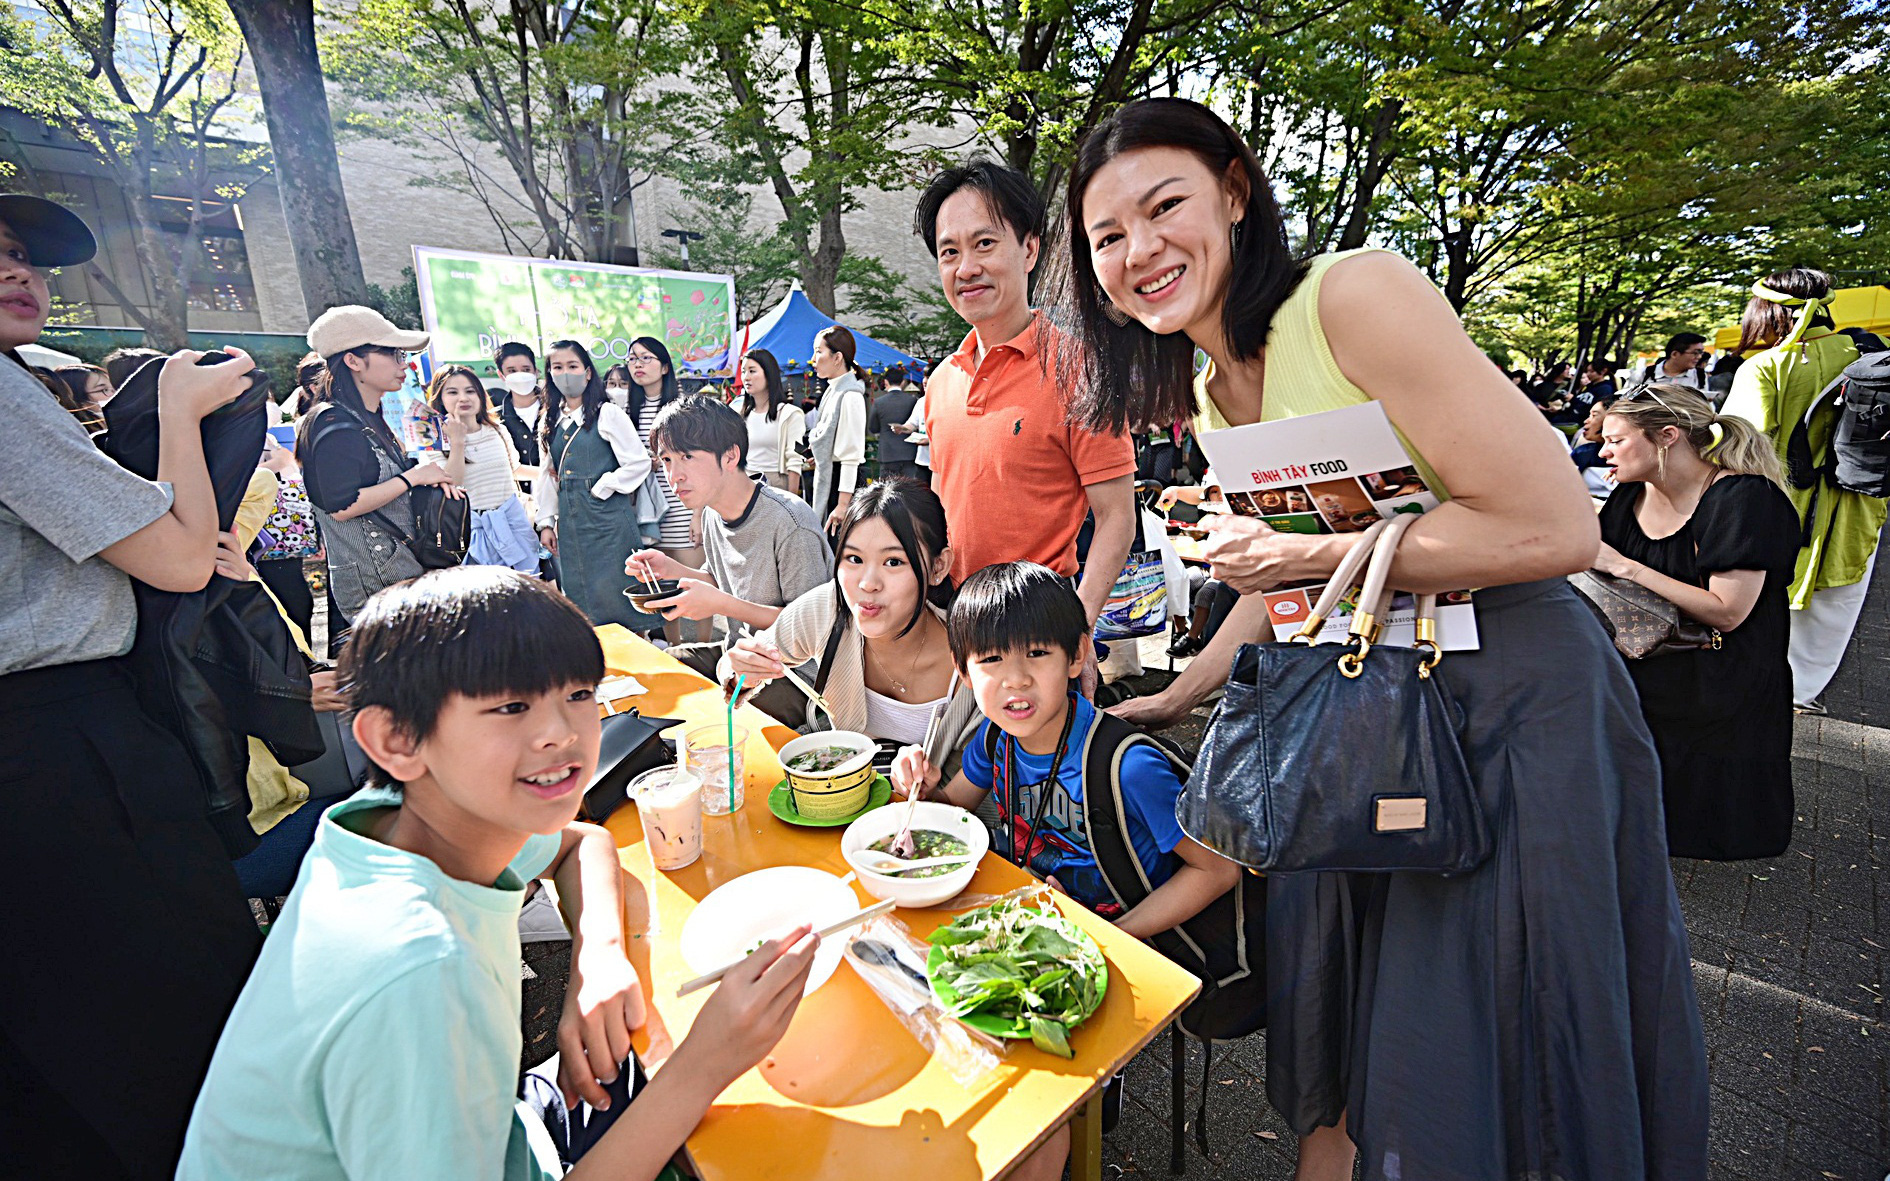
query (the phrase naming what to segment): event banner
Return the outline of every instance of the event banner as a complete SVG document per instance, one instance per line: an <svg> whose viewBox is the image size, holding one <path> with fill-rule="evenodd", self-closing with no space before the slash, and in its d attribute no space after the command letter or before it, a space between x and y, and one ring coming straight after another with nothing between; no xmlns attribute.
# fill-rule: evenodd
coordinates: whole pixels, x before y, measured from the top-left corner
<svg viewBox="0 0 1890 1181"><path fill-rule="evenodd" d="M541 358L551 341L573 338L586 346L600 370L623 361L633 340L644 335L663 341L681 371L705 373L727 368L736 327L732 276L474 253L415 246L415 270L423 320L431 339L429 354L433 367L465 363L490 380L492 354L499 344L516 339L530 345Z"/></svg>
<svg viewBox="0 0 1890 1181"><path fill-rule="evenodd" d="M1260 519L1276 531L1307 534L1358 533L1384 517L1401 513L1421 513L1438 506L1440 498L1416 465L1379 404L1373 402L1326 412L1208 432L1198 440L1219 481L1226 511ZM1264 594L1277 640L1286 641L1304 623L1325 581L1287 584ZM1437 614L1439 645L1447 650L1475 649L1478 642L1475 616L1469 591L1440 594ZM1414 600L1409 594L1398 593L1385 620L1383 643L1408 647L1414 639ZM1317 642L1343 640L1356 607L1356 589L1347 596L1318 633Z"/></svg>

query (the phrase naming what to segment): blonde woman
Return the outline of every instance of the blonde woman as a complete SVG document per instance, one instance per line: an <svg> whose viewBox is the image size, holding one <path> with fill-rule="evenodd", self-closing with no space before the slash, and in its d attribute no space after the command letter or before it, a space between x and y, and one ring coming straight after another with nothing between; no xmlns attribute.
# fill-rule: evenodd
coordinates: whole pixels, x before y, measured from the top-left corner
<svg viewBox="0 0 1890 1181"><path fill-rule="evenodd" d="M1700 393L1680 386L1655 384L1616 402L1603 418L1601 459L1613 467L1618 485L1600 512L1603 542L1595 567L1651 591L1722 634L1719 646L1628 661L1660 759L1669 850L1673 855L1718 860L1777 856L1789 843L1793 823L1791 679L1787 657L1787 594L1798 545L1797 517L1782 488L1780 464L1769 440L1741 418L1720 416Z"/></svg>

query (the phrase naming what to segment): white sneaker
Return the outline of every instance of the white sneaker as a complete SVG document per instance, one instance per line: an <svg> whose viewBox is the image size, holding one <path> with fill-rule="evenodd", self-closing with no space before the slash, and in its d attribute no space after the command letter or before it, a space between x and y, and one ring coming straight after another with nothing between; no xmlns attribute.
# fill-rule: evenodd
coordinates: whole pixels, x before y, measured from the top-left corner
<svg viewBox="0 0 1890 1181"><path fill-rule="evenodd" d="M562 916L550 893L542 883L537 883L537 888L523 904L519 918L520 943L566 941L572 938L564 923Z"/></svg>

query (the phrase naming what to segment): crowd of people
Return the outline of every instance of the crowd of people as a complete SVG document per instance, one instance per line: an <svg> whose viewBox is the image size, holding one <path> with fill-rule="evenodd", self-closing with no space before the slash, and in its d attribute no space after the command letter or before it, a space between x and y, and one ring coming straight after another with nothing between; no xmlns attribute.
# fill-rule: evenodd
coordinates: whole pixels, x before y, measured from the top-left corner
<svg viewBox="0 0 1890 1181"><path fill-rule="evenodd" d="M1238 646L1272 635L1262 591L1337 569L1352 538L1284 532L1231 512L1191 440L1214 430L1379 402L1443 496L1408 529L1390 577L1417 595L1474 586L1479 640L1439 673L1462 713L1463 754L1496 851L1471 873L1278 873L1266 881L1267 1097L1299 1138L1301 1181L1364 1177L1705 1177L1707 1060L1669 857L1772 857L1791 840L1791 711L1814 712L1855 627L1885 513L1882 498L1787 482L1778 456L1815 399L1859 354L1829 316L1830 279L1801 267L1756 283L1738 348L1706 369L1704 336L1683 332L1643 366L1560 365L1536 378L1493 370L1421 271L1383 249L1294 258L1273 189L1240 136L1205 106L1162 98L1129 104L1087 132L1069 174L1059 239L1029 178L985 158L940 172L919 199L914 226L968 335L928 373L860 370L853 333L834 325L809 342L816 392L803 404L764 348L736 357L726 387L690 391L664 342L645 336L602 372L582 341L500 344L487 371L443 365L425 388L438 445L416 455L381 411L429 340L362 306L333 307L312 322L296 388L256 418L292 424L293 441L231 458L254 367L242 352L125 357L39 376L17 361L51 309L43 270L89 259L94 238L77 216L37 197L0 196L0 388L13 412L0 471L0 634L10 851L63 906L22 915L14 937L46 949L46 973L13 975L0 1040L11 1091L0 1139L51 1177L658 1176L725 1085L767 1054L791 1020L817 939L804 928L764 945L724 981L666 1070L646 1081L628 1048L645 1006L616 921L621 901L612 838L575 817L599 755L597 624L621 623L794 728L860 730L896 750L895 789L978 811L1004 836L993 848L1143 939L1194 920L1241 881L1240 867L1178 826L1185 771L1157 746L1128 746L1105 784L1083 755L1095 735L1171 725L1223 685ZM340 745L341 789L247 732L253 843L238 849L210 823L183 736L157 715L128 653L158 594L198 596L217 578L268 588L264 618ZM1142 531L1137 486L1207 525L1202 580L1170 646L1193 661L1161 692L1099 707L1095 627ZM517 963L520 908L537 878L554 881L575 958L556 1059L520 1080ZM1589 571L1652 596L1711 638L1636 660L1567 577ZM260 857L288 863L296 884L264 942L246 906ZM1144 884L1132 898L1100 871L1086 814L1122 837ZM28 990L82 1005L109 1068L44 1019ZM118 419L112 393L154 365L156 416ZM108 453L135 431L157 431L155 470L133 472ZM471 516L463 553L421 526L448 506ZM1059 1176L1068 1136L1058 1131L1014 1176ZM317 554L329 648L315 654Z"/></svg>

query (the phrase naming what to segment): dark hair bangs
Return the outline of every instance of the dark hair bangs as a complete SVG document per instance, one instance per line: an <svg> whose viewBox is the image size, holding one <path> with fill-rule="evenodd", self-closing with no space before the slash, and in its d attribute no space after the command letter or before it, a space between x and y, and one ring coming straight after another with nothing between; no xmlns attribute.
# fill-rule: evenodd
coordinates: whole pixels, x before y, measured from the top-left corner
<svg viewBox="0 0 1890 1181"><path fill-rule="evenodd" d="M501 368L505 361L514 357L522 357L536 370L537 360L534 350L522 341L507 341L497 347L494 354L494 368Z"/></svg>
<svg viewBox="0 0 1890 1181"><path fill-rule="evenodd" d="M540 580L503 566L466 566L433 571L381 591L369 600L356 622L338 663L338 686L354 712L373 705L386 709L402 731L421 741L433 732L442 703L453 693L471 697L534 696L568 685L597 683L605 674L603 655L589 619L566 596Z"/></svg>
<svg viewBox="0 0 1890 1181"><path fill-rule="evenodd" d="M944 610L952 604L953 593L949 576L936 586L927 586L931 564L947 546L947 529L942 503L928 486L913 478L901 476L871 484L852 499L834 542L834 579L837 612L850 619L850 613L838 577L851 532L865 521L876 518L884 520L897 538L906 558L921 583L921 597L899 636L907 635L921 621L928 602Z"/></svg>
<svg viewBox="0 0 1890 1181"><path fill-rule="evenodd" d="M745 424L736 412L715 398L697 394L679 397L661 410L652 425L649 442L653 452L669 451L674 453L705 452L720 458L731 448L738 451L738 467L745 467L748 438Z"/></svg>
<svg viewBox="0 0 1890 1181"><path fill-rule="evenodd" d="M1091 130L1080 143L1070 179L1051 270L1050 299L1070 328L1070 337L1044 353L1060 384L1077 392L1072 416L1091 431L1121 433L1132 424L1189 421L1199 412L1194 393L1194 343L1179 332L1160 337L1135 320L1119 326L1107 317L1082 220L1086 190L1103 165L1125 153L1148 148L1178 148L1197 156L1215 177L1225 177L1231 166L1243 174L1248 190L1245 215L1230 258L1228 286L1223 301L1223 331L1237 358L1250 359L1261 354L1275 313L1303 275L1303 265L1291 252L1282 215L1269 182L1252 150L1228 124L1206 106L1183 98L1152 98L1129 103Z"/></svg>
<svg viewBox="0 0 1890 1181"><path fill-rule="evenodd" d="M1011 562L992 565L969 576L954 599L946 628L954 659L962 670L974 657L1034 646L1058 648L1074 659L1089 625L1087 612L1069 582L1042 565L1031 562Z"/></svg>
<svg viewBox="0 0 1890 1181"><path fill-rule="evenodd" d="M754 347L744 354L744 360L752 360L763 373L768 392L767 421L776 421L783 404L786 400L785 383L779 363L770 350ZM742 408L738 413L744 418L754 410L756 400L744 387Z"/></svg>
<svg viewBox="0 0 1890 1181"><path fill-rule="evenodd" d="M962 166L944 169L927 185L915 210L914 229L933 256L938 257L936 222L943 204L961 189L970 188L981 194L993 213L1011 229L1020 245L1033 235L1041 237L1045 218L1045 205L1036 187L1024 173L985 156L973 154Z"/></svg>

